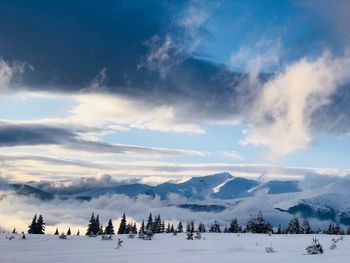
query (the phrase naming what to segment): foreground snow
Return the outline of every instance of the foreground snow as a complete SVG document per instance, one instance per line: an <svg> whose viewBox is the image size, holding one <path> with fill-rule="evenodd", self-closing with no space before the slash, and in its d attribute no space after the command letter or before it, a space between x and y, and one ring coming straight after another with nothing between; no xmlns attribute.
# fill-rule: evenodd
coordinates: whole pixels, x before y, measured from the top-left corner
<svg viewBox="0 0 350 263"><path fill-rule="evenodd" d="M125 262L130 263L134 262L151 263L164 262L168 263L205 262L229 263L236 262L242 263L249 262L315 262L319 263L326 262L348 263L350 256L350 237L345 236L343 241L338 241L336 249L330 251L331 239L340 236L318 235L273 235L273 236L254 234L208 234L203 235L206 240L185 240L185 233L174 236L170 234L158 234L151 242L138 239L128 239L126 235L117 236L111 241L101 241L101 237L70 236L67 240L59 240L58 236L46 235L27 235L27 240L21 240L19 235L14 235L15 239L10 240L6 239L6 234L0 234L0 263L39 262L82 262L86 263L93 262ZM317 236L325 251L323 255L304 255L306 246L311 243L313 236ZM265 247L270 246L271 243L276 252L269 254L265 252ZM123 245L120 249L116 249L118 237L124 240Z"/></svg>

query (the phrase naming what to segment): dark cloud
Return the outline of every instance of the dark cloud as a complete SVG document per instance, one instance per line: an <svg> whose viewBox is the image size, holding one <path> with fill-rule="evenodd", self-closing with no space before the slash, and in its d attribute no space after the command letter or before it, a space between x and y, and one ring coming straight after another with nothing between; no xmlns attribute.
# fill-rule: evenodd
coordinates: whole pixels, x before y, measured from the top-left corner
<svg viewBox="0 0 350 263"><path fill-rule="evenodd" d="M247 75L230 71L227 67L195 56L199 51L186 53L189 48L180 48L191 43L180 42L187 38L185 30L174 21L189 4L189 1L104 1L103 5L97 1L47 1L41 0L30 3L26 1L0 1L0 54L7 61L25 61L32 66L34 70L27 69L23 75L19 86L37 90L67 92L102 92L132 97L157 105L174 105L176 109L176 118L188 122L204 123L219 121L241 120L246 123L260 90L256 87L252 87ZM342 95L335 94L330 103L314 113L312 122L314 129L330 130L323 124L331 122L331 129L335 132L347 133L350 129L349 108L344 98L349 98L350 91L348 87L341 91ZM150 41L159 35L160 42L170 36L174 42L165 65L170 74L161 75L156 64L150 68L143 62L150 54ZM342 32L347 20L346 14L333 4L331 8L323 8L325 1L321 1L321 8L310 2L298 5L312 11L313 16L322 17L323 24L318 23L322 29L328 22ZM94 143L81 145L86 148L93 147L108 150L108 145ZM260 74L261 80L267 80L271 75ZM347 11L348 5L345 0L340 3ZM199 26L198 31L208 33L206 29ZM43 138L49 142L52 138L47 136ZM324 10L330 10L330 14L325 14ZM154 47L162 48L162 43ZM341 121L334 122L335 117ZM36 142L32 135L32 143Z"/></svg>
<svg viewBox="0 0 350 263"><path fill-rule="evenodd" d="M2 123L0 126L0 147L22 146L45 145L55 145L64 147L73 150L84 151L98 153L121 154L129 154L153 156L162 156L193 155L200 155L201 153L193 151L180 150L176 149L154 148L144 147L140 146L126 145L111 144L99 141L85 140L78 136L82 132L82 128L78 132L64 128L34 124L25 124L19 125ZM90 130L86 130L87 133Z"/></svg>

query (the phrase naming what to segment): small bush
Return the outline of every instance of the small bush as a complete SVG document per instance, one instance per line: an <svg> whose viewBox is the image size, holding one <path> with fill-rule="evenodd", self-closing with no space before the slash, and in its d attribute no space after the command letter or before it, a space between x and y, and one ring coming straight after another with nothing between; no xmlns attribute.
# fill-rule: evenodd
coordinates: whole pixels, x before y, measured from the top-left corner
<svg viewBox="0 0 350 263"><path fill-rule="evenodd" d="M312 244L306 247L306 252L308 255L323 254L323 248L321 244L320 244L318 239L317 238L313 238L312 243Z"/></svg>

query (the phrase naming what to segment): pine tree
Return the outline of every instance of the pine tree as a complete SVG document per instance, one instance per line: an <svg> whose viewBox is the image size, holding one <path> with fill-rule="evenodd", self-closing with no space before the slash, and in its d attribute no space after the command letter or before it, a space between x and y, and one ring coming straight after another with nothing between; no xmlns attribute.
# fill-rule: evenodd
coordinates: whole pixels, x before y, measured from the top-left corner
<svg viewBox="0 0 350 263"><path fill-rule="evenodd" d="M36 234L37 224L37 215L35 214L33 218L31 223L28 228L28 234Z"/></svg>
<svg viewBox="0 0 350 263"><path fill-rule="evenodd" d="M199 223L198 230L198 232L203 233L207 232L206 231L205 225L203 223Z"/></svg>
<svg viewBox="0 0 350 263"><path fill-rule="evenodd" d="M55 235L59 235L59 231L57 227L56 230L54 234Z"/></svg>
<svg viewBox="0 0 350 263"><path fill-rule="evenodd" d="M331 223L330 223L328 228L326 232L324 233L332 235L336 235L336 231L335 226Z"/></svg>
<svg viewBox="0 0 350 263"><path fill-rule="evenodd" d="M151 212L148 218L148 220L146 226L146 232L153 232L153 219L152 214Z"/></svg>
<svg viewBox="0 0 350 263"><path fill-rule="evenodd" d="M290 221L286 231L289 234L299 234L301 233L300 229L300 225L298 217L293 217Z"/></svg>
<svg viewBox="0 0 350 263"><path fill-rule="evenodd" d="M118 234L126 234L127 232L126 233L127 229L127 224L125 212L122 217L118 231Z"/></svg>
<svg viewBox="0 0 350 263"><path fill-rule="evenodd" d="M307 219L304 219L302 229L302 233L305 234L312 234L312 231L309 223Z"/></svg>
<svg viewBox="0 0 350 263"><path fill-rule="evenodd" d="M173 225L172 223L170 230L171 233L175 233L175 230Z"/></svg>
<svg viewBox="0 0 350 263"><path fill-rule="evenodd" d="M251 215L249 220L248 220L246 228L246 232L259 233L272 233L273 231L271 224L264 218L261 212L260 212L256 215Z"/></svg>
<svg viewBox="0 0 350 263"><path fill-rule="evenodd" d="M191 229L191 224L189 223L187 223L186 228L186 233L191 233L192 232Z"/></svg>
<svg viewBox="0 0 350 263"><path fill-rule="evenodd" d="M115 234L114 229L114 225L113 227L112 221L113 220L109 219L108 224L105 229L104 233L108 235L111 235Z"/></svg>
<svg viewBox="0 0 350 263"><path fill-rule="evenodd" d="M95 233L94 234L96 224L96 220L94 214L95 213L92 213L91 218L90 217L88 228L86 234L86 235L90 236L88 235L94 235Z"/></svg>
<svg viewBox="0 0 350 263"><path fill-rule="evenodd" d="M171 226L169 222L166 229L166 233L171 233Z"/></svg>
<svg viewBox="0 0 350 263"><path fill-rule="evenodd" d="M229 233L237 233L241 232L240 230L240 226L239 226L237 218L234 218L231 222L229 227L228 230Z"/></svg>
<svg viewBox="0 0 350 263"><path fill-rule="evenodd" d="M180 220L177 228L177 231L180 233L184 232L183 231L183 226L181 221Z"/></svg>
<svg viewBox="0 0 350 263"><path fill-rule="evenodd" d="M221 233L221 231L220 224L215 220L214 224L211 226L209 232L214 233Z"/></svg>
<svg viewBox="0 0 350 263"><path fill-rule="evenodd" d="M104 233L103 229L103 225L101 223L97 234L99 235L103 235Z"/></svg>
<svg viewBox="0 0 350 263"><path fill-rule="evenodd" d="M160 231L162 233L166 232L165 231L165 222L166 221L162 220Z"/></svg>
<svg viewBox="0 0 350 263"><path fill-rule="evenodd" d="M159 215L155 217L153 223L152 232L155 233L160 233L161 229L161 221L162 223L160 215Z"/></svg>
<svg viewBox="0 0 350 263"><path fill-rule="evenodd" d="M192 233L195 232L195 228L193 220L191 223L191 231Z"/></svg>
<svg viewBox="0 0 350 263"><path fill-rule="evenodd" d="M133 234L137 234L138 230L137 232L137 227L135 221L131 229L131 231Z"/></svg>
<svg viewBox="0 0 350 263"><path fill-rule="evenodd" d="M101 231L101 227L99 219L99 215L97 214L95 222L94 231L94 235L102 234Z"/></svg>
<svg viewBox="0 0 350 263"><path fill-rule="evenodd" d="M37 221L36 228L36 234L44 234L45 232L45 224L43 220L43 216L41 215L39 215L39 217Z"/></svg>
<svg viewBox="0 0 350 263"><path fill-rule="evenodd" d="M14 228L12 232L12 234L17 234L17 232L15 228Z"/></svg>
<svg viewBox="0 0 350 263"><path fill-rule="evenodd" d="M78 230L76 235L79 236L80 235L80 231Z"/></svg>
<svg viewBox="0 0 350 263"><path fill-rule="evenodd" d="M139 230L139 233L145 233L145 227L144 220L142 220L141 226Z"/></svg>
<svg viewBox="0 0 350 263"><path fill-rule="evenodd" d="M71 231L70 226L67 232L67 235L71 235Z"/></svg>

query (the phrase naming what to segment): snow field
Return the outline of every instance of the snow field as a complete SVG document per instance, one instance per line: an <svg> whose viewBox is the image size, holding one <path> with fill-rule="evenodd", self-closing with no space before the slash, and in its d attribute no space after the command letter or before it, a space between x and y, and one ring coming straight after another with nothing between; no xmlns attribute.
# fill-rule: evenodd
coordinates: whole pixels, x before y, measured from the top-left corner
<svg viewBox="0 0 350 263"><path fill-rule="evenodd" d="M27 235L27 240L20 240L21 235L12 235L16 238L9 241L6 237L12 234L0 234L0 263L16 263L79 262L89 263L94 262L102 263L106 262L143 263L182 263L193 262L228 263L285 262L315 262L320 263L327 262L346 263L350 262L350 238L346 235L343 241L338 241L336 249L330 250L332 238L336 238L340 236L322 235L281 235L249 234L223 234L205 233L202 240L186 240L186 234L179 234L175 237L171 234L156 234L153 241L147 241L136 238L128 239L127 235L115 235L112 241L102 241L101 237L69 236L67 240L60 240L56 235ZM324 248L324 255L305 255L305 247L311 243L313 237L317 237ZM264 249L272 244L276 253L266 253ZM124 241L121 248L116 249L118 237Z"/></svg>

